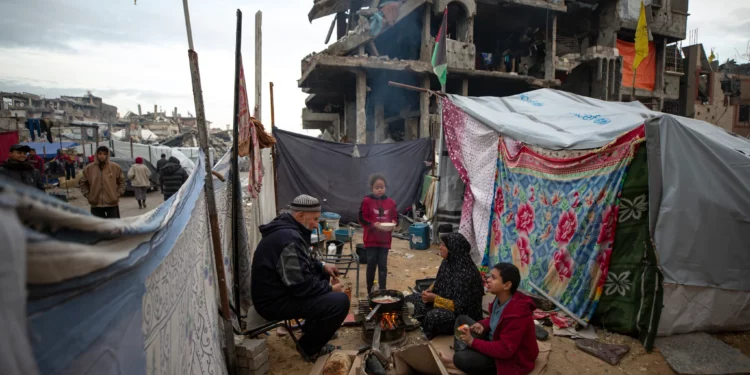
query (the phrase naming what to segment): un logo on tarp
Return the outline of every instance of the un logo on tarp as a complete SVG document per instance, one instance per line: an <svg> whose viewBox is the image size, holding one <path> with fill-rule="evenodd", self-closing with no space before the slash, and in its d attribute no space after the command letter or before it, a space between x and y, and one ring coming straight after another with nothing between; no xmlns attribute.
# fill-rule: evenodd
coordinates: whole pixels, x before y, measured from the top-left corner
<svg viewBox="0 0 750 375"><path fill-rule="evenodd" d="M521 94L519 98L523 101L527 102L534 106L539 107L540 107L544 105L542 102L535 100L531 99L528 95L524 94Z"/></svg>
<svg viewBox="0 0 750 375"><path fill-rule="evenodd" d="M600 115L585 114L569 113L572 115L576 117L585 121L591 121L596 124L599 125L605 125L611 122L611 120L607 118Z"/></svg>

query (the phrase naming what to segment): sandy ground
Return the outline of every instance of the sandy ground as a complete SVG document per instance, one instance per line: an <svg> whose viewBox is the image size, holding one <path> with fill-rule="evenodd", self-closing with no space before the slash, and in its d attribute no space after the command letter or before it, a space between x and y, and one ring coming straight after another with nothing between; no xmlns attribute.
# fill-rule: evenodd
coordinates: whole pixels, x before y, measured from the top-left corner
<svg viewBox="0 0 750 375"><path fill-rule="evenodd" d="M120 203L119 205L121 217L129 217L143 214L159 206L163 201L163 195L158 191L148 192L146 202L148 209L138 209L138 203L132 193L127 193L120 198ZM91 208L86 199L82 196L77 184L77 178L74 182L70 183L67 191L69 202L71 205L88 210ZM65 183L62 188L52 189L48 189L47 192L55 191L59 193L66 194Z"/></svg>
<svg viewBox="0 0 750 375"><path fill-rule="evenodd" d="M612 374L675 374L668 365L657 349L647 354L641 344L634 338L599 330L597 332L602 342L629 345L631 349L618 366L612 366L592 356L577 349L573 340L566 338L551 336L551 329L547 328L550 333L550 340L552 347L547 367L543 374L555 375ZM407 241L394 239L393 246L388 262L388 288L406 291L408 286L413 286L415 280L432 277L436 275L440 260L436 247L423 251L410 250ZM275 329L267 335L271 361L270 374L277 375L307 375L313 365L305 363L296 352L292 340L287 336L280 336ZM345 349L357 349L364 344L360 336L362 330L358 327L342 327L339 331L339 338L331 343L341 346ZM750 333L728 333L714 336L750 356ZM147 211L139 209L135 198L131 195L126 195L120 199L120 210L123 217L139 215ZM68 190L71 204L86 209L90 208L77 187L72 187ZM147 202L151 210L163 202L161 192L149 192ZM408 333L407 341L402 347L425 342L419 330ZM365 276L366 266L360 266L360 297L364 298L366 294ZM356 272L352 269L342 282L351 284L353 289L356 284ZM353 293L351 313L355 313L357 298ZM355 239L355 243L362 237L359 233ZM65 188L57 190L65 193ZM348 244L344 251L348 253Z"/></svg>
<svg viewBox="0 0 750 375"><path fill-rule="evenodd" d="M603 342L629 345L631 350L618 366L612 366L577 349L573 340L552 336L549 328L552 348L545 374L575 375L586 374L674 374L657 350L648 354L637 340L630 337L599 331L599 337ZM440 262L436 247L426 251L409 250L407 241L394 239L393 248L388 259L388 288L406 291L408 286L413 286L415 280L435 276ZM271 365L270 373L276 375L307 375L313 365L303 362L295 350L291 339L287 336L280 336L273 330L268 337ZM361 331L359 327L344 327L339 332L339 338L331 343L341 346L345 349L357 349L364 344L360 337ZM410 332L406 345L416 344L424 341L421 336L420 331ZM360 296L364 299L366 266L360 266ZM350 282L354 285L355 275L352 271L344 281L345 283ZM351 312L356 312L356 298L354 295Z"/></svg>

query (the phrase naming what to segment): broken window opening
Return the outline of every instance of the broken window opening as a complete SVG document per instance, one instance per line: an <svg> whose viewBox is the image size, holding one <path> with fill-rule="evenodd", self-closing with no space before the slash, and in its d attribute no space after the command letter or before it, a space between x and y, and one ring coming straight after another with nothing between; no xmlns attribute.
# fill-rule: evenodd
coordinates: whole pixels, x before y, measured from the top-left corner
<svg viewBox="0 0 750 375"><path fill-rule="evenodd" d="M703 104L709 104L711 103L713 87L712 73L700 73L698 79L698 84L696 96L696 100Z"/></svg>
<svg viewBox="0 0 750 375"><path fill-rule="evenodd" d="M666 71L681 73L683 72L683 56L680 48L676 42L675 44L667 45L666 49L665 68Z"/></svg>
<svg viewBox="0 0 750 375"><path fill-rule="evenodd" d="M750 126L750 105L740 105L738 111L738 125Z"/></svg>
<svg viewBox="0 0 750 375"><path fill-rule="evenodd" d="M545 38L547 16L545 12L537 12L525 8L503 7L489 5L482 3L477 3L477 15L474 22L474 43L476 47L476 70L505 72L544 78L545 46Z"/></svg>

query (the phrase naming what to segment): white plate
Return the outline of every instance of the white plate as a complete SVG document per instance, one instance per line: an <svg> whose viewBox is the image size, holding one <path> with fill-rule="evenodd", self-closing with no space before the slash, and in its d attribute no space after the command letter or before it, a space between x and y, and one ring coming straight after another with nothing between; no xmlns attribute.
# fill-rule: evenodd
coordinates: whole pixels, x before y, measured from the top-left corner
<svg viewBox="0 0 750 375"><path fill-rule="evenodd" d="M392 223L381 223L379 224L381 228L389 230L393 230L396 226L396 224Z"/></svg>

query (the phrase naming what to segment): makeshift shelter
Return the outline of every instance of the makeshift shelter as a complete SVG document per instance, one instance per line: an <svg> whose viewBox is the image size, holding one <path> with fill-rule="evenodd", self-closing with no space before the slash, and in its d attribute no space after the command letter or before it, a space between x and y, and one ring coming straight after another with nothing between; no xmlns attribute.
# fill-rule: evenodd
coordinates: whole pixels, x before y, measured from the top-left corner
<svg viewBox="0 0 750 375"><path fill-rule="evenodd" d="M0 231L9 239L4 252L24 264L16 278L6 277L1 280L14 313L2 315L14 323L9 331L17 348L3 354L6 363L24 365L23 374L137 374L146 373L227 374L227 367L222 349L223 331L218 309L218 287L220 278L216 275L204 189L205 159L203 155L192 174L177 194L148 213L116 220L96 218L86 211L60 202L55 198L0 176ZM239 248L244 249L235 260L232 255L231 230L222 231L221 258L229 265L236 262L240 273L234 274L232 265L224 268L229 298L235 302L232 285L236 276L241 290L239 311L245 311L252 304L249 294L251 248L247 243L244 218L239 216ZM231 221L232 179L220 180L214 176L213 183L220 228L229 228ZM230 154L226 154L212 170L226 177L230 174Z"/></svg>
<svg viewBox="0 0 750 375"><path fill-rule="evenodd" d="M75 142L65 141L60 142L55 142L51 143L47 142L28 142L22 143L37 151L37 154L41 156L45 159L51 159L57 156L57 151L61 149L65 149L74 148L79 146L79 144Z"/></svg>
<svg viewBox="0 0 750 375"><path fill-rule="evenodd" d="M423 176L427 167L426 162L432 162L432 141L427 139L389 144L380 144L374 145L337 143L284 131L274 128L273 134L277 141L277 177L278 203L285 206L300 194L308 194L321 198L323 210L338 213L342 218L342 222L357 222L359 209L363 198L371 192L367 185L369 176L374 173L381 173L386 177L388 184L387 195L397 203L399 212L403 212L420 198Z"/></svg>
<svg viewBox="0 0 750 375"><path fill-rule="evenodd" d="M474 259L485 268L499 261L516 263L525 278L522 287L530 291L529 282L536 284L582 318L599 320L608 330L637 335L649 350L656 336L703 330L750 330L750 278L750 255L747 251L750 236L750 142L707 123L654 112L640 104L607 102L549 89L543 89L505 98L472 98L449 95L441 100L445 143L453 165L465 186L460 230L472 242ZM455 195L442 186L438 196Z"/></svg>

